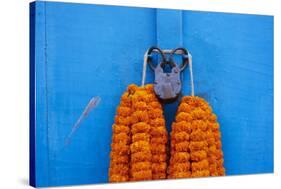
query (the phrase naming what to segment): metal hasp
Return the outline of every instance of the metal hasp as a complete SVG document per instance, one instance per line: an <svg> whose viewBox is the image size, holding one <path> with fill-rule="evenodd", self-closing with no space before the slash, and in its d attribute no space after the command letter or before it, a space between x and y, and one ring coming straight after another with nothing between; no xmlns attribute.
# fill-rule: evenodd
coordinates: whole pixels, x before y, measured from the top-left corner
<svg viewBox="0 0 281 189"><path fill-rule="evenodd" d="M182 86L180 76L180 74L185 68L188 63L188 51L184 48L179 48L172 50L162 50L156 47L151 47L148 51L148 60L147 58L148 64L149 64L151 69L154 70L155 75L154 86L154 90L157 96L161 102L166 103L171 103L178 99L179 94L180 96ZM160 54L162 59L160 63L155 66L152 64L152 53L154 52ZM177 54L182 55L182 63L180 66L175 63L174 58L173 59L174 54ZM170 72L166 72L164 69L165 66L170 66L171 70ZM166 55L168 54L169 55L169 59L167 61Z"/></svg>

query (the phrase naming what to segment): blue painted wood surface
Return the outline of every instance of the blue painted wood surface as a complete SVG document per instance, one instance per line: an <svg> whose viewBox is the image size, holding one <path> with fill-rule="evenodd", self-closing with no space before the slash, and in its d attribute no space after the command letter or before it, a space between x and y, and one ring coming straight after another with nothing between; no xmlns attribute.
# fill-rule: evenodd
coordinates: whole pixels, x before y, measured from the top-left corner
<svg viewBox="0 0 281 189"><path fill-rule="evenodd" d="M265 173L273 172L273 16L265 16L188 11L171 11L154 9L80 4L45 2L32 3L31 18L35 23L31 26L33 40L31 40L31 68L35 69L33 82L35 105L33 109L35 117L30 116L36 125L31 125L31 133L35 133L35 144L30 145L35 150L34 173L34 185L39 186L84 184L108 182L109 157L111 138L111 127L114 120L115 111L121 95L130 83L140 84L144 51L152 45L159 45L162 49L171 48L175 44L181 44L190 50L193 56L194 77L196 94L206 99L212 106L221 125L223 148L225 156L226 175ZM65 146L65 140L80 115L89 101L93 96L98 96L102 99L99 104L82 123L81 126L73 136L69 145ZM185 70L183 80L184 85L183 92L187 96L190 92L188 71ZM153 82L153 73L147 69L147 82ZM165 108L166 111L175 112L176 104ZM181 17L181 22L177 19L172 23L168 16ZM167 23L173 24L174 31L163 22L167 17ZM171 122L174 113L165 115Z"/></svg>

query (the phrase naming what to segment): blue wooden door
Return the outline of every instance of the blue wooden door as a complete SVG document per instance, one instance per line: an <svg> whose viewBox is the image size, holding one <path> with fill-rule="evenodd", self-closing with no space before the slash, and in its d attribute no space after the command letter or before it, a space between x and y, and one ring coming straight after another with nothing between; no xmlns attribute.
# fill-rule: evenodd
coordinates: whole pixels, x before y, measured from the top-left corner
<svg viewBox="0 0 281 189"><path fill-rule="evenodd" d="M111 127L114 120L115 110L119 102L120 97L130 83L140 84L144 52L152 45L156 45L164 49L183 46L189 49L193 56L194 77L196 94L206 99L211 105L221 125L223 148L227 175L266 173L273 172L273 16L233 14L190 11L169 10L81 4L46 2L36 2L31 5L30 13L31 23L31 116L31 183L37 186L45 186L102 183L108 182L109 157L111 138ZM82 123L71 139L69 144L65 146L65 140L88 102L94 96L99 96L101 100L99 104ZM173 119L177 104L165 106L167 128L170 129L170 123ZM185 70L183 80L183 93L189 96L190 90L188 72ZM147 83L153 82L153 75L151 70L147 70Z"/></svg>

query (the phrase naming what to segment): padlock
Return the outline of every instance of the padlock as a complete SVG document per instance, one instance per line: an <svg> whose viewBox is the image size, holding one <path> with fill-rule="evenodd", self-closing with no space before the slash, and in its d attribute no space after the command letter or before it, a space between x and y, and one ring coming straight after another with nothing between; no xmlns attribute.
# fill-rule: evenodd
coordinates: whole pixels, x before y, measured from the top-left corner
<svg viewBox="0 0 281 189"><path fill-rule="evenodd" d="M169 60L167 61L166 57L163 51L157 47L153 47L149 49L148 54L148 62L151 68L154 70L155 74L154 86L154 90L156 94L159 99L160 100L165 103L171 103L175 101L178 97L180 95L182 86L180 78L180 74L186 66L188 63L188 53L186 49L182 48L178 48L171 51L170 54ZM151 64L152 59L151 54L154 51L158 52L161 55L162 59L161 63L160 63L155 67ZM182 54L183 56L183 62L181 66L178 66L174 61L173 57L175 53L180 51L181 56ZM171 72L165 72L163 68L167 65L171 67Z"/></svg>
<svg viewBox="0 0 281 189"><path fill-rule="evenodd" d="M165 63L172 67L170 73L165 73L163 68L161 64L157 65L154 71L155 73L154 90L159 99L163 101L164 102L169 103L175 101L178 97L181 91L180 68L175 64Z"/></svg>

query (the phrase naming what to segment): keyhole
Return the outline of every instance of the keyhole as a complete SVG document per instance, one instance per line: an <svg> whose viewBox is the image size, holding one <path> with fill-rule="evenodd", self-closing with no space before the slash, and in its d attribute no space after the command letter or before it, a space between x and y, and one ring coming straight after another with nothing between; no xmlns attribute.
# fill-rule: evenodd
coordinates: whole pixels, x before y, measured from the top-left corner
<svg viewBox="0 0 281 189"><path fill-rule="evenodd" d="M163 67L163 71L166 73L171 73L172 71L172 66L168 64L165 64Z"/></svg>

